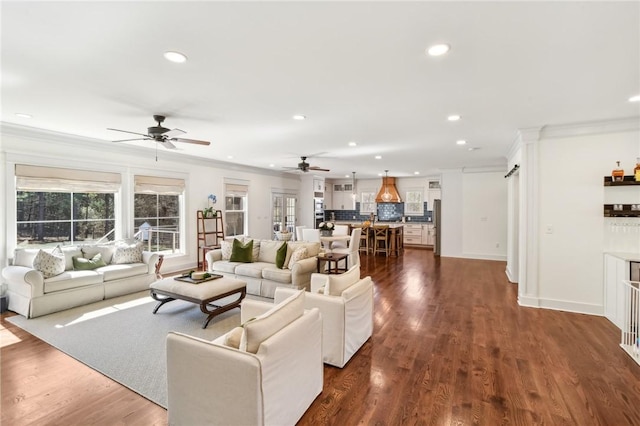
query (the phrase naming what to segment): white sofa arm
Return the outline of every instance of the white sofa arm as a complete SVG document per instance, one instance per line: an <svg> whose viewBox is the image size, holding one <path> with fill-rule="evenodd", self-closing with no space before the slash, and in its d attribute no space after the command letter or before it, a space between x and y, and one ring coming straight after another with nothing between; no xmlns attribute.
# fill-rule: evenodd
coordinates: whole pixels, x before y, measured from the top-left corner
<svg viewBox="0 0 640 426"><path fill-rule="evenodd" d="M291 279L292 283L295 287L300 289L303 288L309 289L310 275L317 270L317 258L316 256L304 259L295 262L291 269Z"/></svg>
<svg viewBox="0 0 640 426"><path fill-rule="evenodd" d="M155 273L156 269L156 265L158 262L159 258L159 254L155 252L143 251L142 254L142 259L143 263L147 264L148 268L148 274Z"/></svg>
<svg viewBox="0 0 640 426"><path fill-rule="evenodd" d="M2 276L10 291L29 298L41 296L44 294L44 278L42 273L32 268L21 266L8 266L2 269Z"/></svg>
<svg viewBox="0 0 640 426"><path fill-rule="evenodd" d="M167 337L167 375L168 397L168 425L241 424L263 424L262 414L263 400L260 381L261 367L258 357L254 354L243 352L180 333L170 332Z"/></svg>
<svg viewBox="0 0 640 426"><path fill-rule="evenodd" d="M212 267L214 262L221 260L222 260L222 250L220 249L215 249L207 251L205 258L206 259L208 272L212 272L213 271Z"/></svg>

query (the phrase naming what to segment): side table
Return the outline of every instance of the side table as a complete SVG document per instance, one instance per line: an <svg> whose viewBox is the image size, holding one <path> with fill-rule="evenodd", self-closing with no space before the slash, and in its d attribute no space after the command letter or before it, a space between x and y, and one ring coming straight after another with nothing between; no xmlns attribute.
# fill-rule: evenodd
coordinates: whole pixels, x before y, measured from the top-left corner
<svg viewBox="0 0 640 426"><path fill-rule="evenodd" d="M317 272L321 272L320 268L321 266L321 261L327 261L327 273L332 274L337 274L348 271L348 254L344 253L326 253L323 255L318 254L317 259ZM345 268L339 268L338 263L344 259L345 264Z"/></svg>

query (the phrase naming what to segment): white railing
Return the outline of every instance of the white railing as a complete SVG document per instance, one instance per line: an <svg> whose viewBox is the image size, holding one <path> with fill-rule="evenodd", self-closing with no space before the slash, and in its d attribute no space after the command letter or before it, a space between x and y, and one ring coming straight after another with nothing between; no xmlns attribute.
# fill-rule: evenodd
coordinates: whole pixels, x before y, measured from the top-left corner
<svg viewBox="0 0 640 426"><path fill-rule="evenodd" d="M134 238L147 242L147 250L152 252L152 245L156 245L156 249L160 245L159 242L160 234L170 234L172 242L171 245L171 252L174 253L177 251L176 247L177 239L179 235L179 231L168 229L164 229L156 227L151 227L140 230L134 234ZM154 234L158 234L156 244L153 244Z"/></svg>
<svg viewBox="0 0 640 426"><path fill-rule="evenodd" d="M622 284L623 296L623 318L620 347L626 352L640 365L640 336L639 332L640 324L640 282L623 280Z"/></svg>

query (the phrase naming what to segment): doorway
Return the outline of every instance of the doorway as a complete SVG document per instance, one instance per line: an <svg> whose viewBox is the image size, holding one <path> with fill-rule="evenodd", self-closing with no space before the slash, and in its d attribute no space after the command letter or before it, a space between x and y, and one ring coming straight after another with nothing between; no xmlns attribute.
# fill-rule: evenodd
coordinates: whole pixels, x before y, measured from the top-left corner
<svg viewBox="0 0 640 426"><path fill-rule="evenodd" d="M272 232L275 238L275 232L279 232L286 230L289 232L295 232L296 220L296 209L297 199L295 194L279 193L272 193Z"/></svg>

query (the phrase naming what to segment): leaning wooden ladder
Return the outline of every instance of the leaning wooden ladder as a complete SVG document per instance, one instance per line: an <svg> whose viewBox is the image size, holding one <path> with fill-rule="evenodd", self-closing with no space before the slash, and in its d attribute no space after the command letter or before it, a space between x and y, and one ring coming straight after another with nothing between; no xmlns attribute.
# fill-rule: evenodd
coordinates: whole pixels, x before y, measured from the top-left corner
<svg viewBox="0 0 640 426"><path fill-rule="evenodd" d="M206 259L205 261L206 252L215 248L219 248L222 240L224 240L224 230L222 214L221 210L215 210L215 217L205 217L204 210L197 210L197 268L204 270L206 266Z"/></svg>

